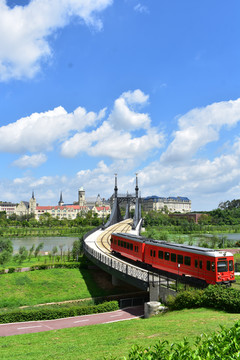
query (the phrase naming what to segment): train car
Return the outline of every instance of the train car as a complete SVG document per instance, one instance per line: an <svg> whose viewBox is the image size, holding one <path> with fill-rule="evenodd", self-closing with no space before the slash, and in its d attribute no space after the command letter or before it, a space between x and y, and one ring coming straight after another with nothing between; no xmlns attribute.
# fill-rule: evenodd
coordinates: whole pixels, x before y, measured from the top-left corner
<svg viewBox="0 0 240 360"><path fill-rule="evenodd" d="M113 253L122 255L132 260L137 261L143 262L144 254L144 250L145 244L140 237L128 234L122 233L112 233L111 238L111 249Z"/></svg>
<svg viewBox="0 0 240 360"><path fill-rule="evenodd" d="M207 284L230 284L235 282L234 269L234 260L233 255L229 252L222 251L194 246L190 246L182 244L176 244L144 238L140 236L131 235L131 234L118 233L112 235L111 247L113 252L120 254L132 260L139 261L150 266L154 269L158 269L166 273L176 276L188 277L197 282L201 282Z"/></svg>
<svg viewBox="0 0 240 360"><path fill-rule="evenodd" d="M194 246L190 246L181 244L173 244L162 241L150 240L145 240L145 245L144 262L155 268L180 276L187 276L199 280L208 284L230 284L235 281L234 270L234 260L233 255L229 252L222 251Z"/></svg>

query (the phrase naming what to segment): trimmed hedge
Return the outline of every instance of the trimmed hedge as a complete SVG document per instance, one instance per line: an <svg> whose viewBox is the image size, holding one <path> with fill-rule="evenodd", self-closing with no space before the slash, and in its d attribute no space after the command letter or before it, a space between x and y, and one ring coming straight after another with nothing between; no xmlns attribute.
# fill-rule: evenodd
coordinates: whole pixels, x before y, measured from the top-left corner
<svg viewBox="0 0 240 360"><path fill-rule="evenodd" d="M118 302L116 301L112 301L110 302L105 302L99 305L83 306L62 307L58 308L43 308L39 307L35 309L19 309L0 314L0 323L24 322L28 321L47 320L54 319L84 315L114 311L119 309Z"/></svg>
<svg viewBox="0 0 240 360"><path fill-rule="evenodd" d="M185 308L207 307L225 311L231 313L240 313L240 291L232 288L227 288L222 286L216 285L209 285L206 289L202 290L193 290L185 291L180 293L174 298L169 298L168 303L169 308L173 310L179 310Z"/></svg>

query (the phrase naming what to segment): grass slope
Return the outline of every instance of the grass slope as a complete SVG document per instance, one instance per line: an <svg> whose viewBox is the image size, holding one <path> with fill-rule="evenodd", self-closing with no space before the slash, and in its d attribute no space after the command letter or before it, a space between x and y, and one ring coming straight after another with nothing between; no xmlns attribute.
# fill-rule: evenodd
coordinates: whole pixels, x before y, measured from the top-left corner
<svg viewBox="0 0 240 360"><path fill-rule="evenodd" d="M41 360L57 358L59 360L99 360L105 357L109 359L111 355L115 357L121 357L127 354L133 344L140 344L144 346L154 345L159 340L167 340L171 342L179 342L186 336L189 341L193 343L196 336L205 333L210 334L211 332L220 330L219 324L229 327L232 326L234 322L240 319L240 314L231 314L215 311L208 309L196 309L194 310L186 310L171 312L149 319L141 319L108 324L66 329L41 333L14 336L5 338L0 338L0 348L1 358L5 360L11 359L26 360Z"/></svg>
<svg viewBox="0 0 240 360"><path fill-rule="evenodd" d="M77 299L82 299L90 297L102 296L106 294L104 290L99 288L94 281L92 274L89 270L67 269L52 269L50 270L44 270L21 273L15 273L3 275L0 276L0 286L1 290L0 301L0 308L8 307L14 307L26 305L33 305L42 303L53 302Z"/></svg>

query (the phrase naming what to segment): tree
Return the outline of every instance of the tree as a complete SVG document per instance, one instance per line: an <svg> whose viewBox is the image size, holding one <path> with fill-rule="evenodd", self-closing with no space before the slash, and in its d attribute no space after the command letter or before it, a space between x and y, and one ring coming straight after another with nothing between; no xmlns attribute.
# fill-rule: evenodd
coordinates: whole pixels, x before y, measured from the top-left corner
<svg viewBox="0 0 240 360"><path fill-rule="evenodd" d="M13 248L12 243L9 239L0 239L0 264L3 265L8 262L11 258L13 252Z"/></svg>
<svg viewBox="0 0 240 360"><path fill-rule="evenodd" d="M29 261L31 259L33 252L35 248L35 244L33 244L31 248L29 250L29 256L28 254Z"/></svg>
<svg viewBox="0 0 240 360"><path fill-rule="evenodd" d="M40 251L44 246L44 244L42 241L36 248L34 254L35 258L39 255Z"/></svg>
<svg viewBox="0 0 240 360"><path fill-rule="evenodd" d="M15 260L16 261L20 264L22 264L23 261L27 259L28 255L28 252L25 246L21 246L20 248L19 246L19 251L17 255L14 256Z"/></svg>
<svg viewBox="0 0 240 360"><path fill-rule="evenodd" d="M57 246L54 246L52 250L53 260L54 263L55 255L57 254L58 250Z"/></svg>
<svg viewBox="0 0 240 360"><path fill-rule="evenodd" d="M78 261L78 256L82 254L82 250L83 242L82 238L79 238L79 240L75 240L73 243L72 249L72 253L73 259Z"/></svg>

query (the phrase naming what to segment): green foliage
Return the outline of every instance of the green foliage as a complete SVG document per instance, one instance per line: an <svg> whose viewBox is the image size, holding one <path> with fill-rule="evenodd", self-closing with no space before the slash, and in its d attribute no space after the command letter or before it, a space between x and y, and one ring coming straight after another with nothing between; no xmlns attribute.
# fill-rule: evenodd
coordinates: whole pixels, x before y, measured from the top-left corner
<svg viewBox="0 0 240 360"><path fill-rule="evenodd" d="M240 349L240 322L237 322L234 326L229 329L222 327L221 331L214 333L210 336L204 335L196 338L194 347L191 347L190 344L186 338L180 343L174 343L170 345L168 341L160 341L154 345L156 346L146 348L138 345L133 346L127 357L122 358L125 360L185 360L189 359L194 360L230 360L239 359Z"/></svg>
<svg viewBox="0 0 240 360"><path fill-rule="evenodd" d="M107 312L110 311L114 311L119 309L117 301L112 301L110 302L106 302L98 305L84 306L73 305L64 307L46 308L39 307L32 309L20 309L9 311L5 313L0 313L0 323L6 323L28 321L45 320L76 316Z"/></svg>
<svg viewBox="0 0 240 360"><path fill-rule="evenodd" d="M8 239L0 239L0 264L3 265L8 262L11 258L12 257L13 249L12 242Z"/></svg>
<svg viewBox="0 0 240 360"><path fill-rule="evenodd" d="M186 308L207 307L226 311L230 313L240 313L240 294L239 290L222 286L216 285L209 285L206 289L202 290L191 290L178 293L174 299L172 298L169 299L168 306L173 310L178 310Z"/></svg>

